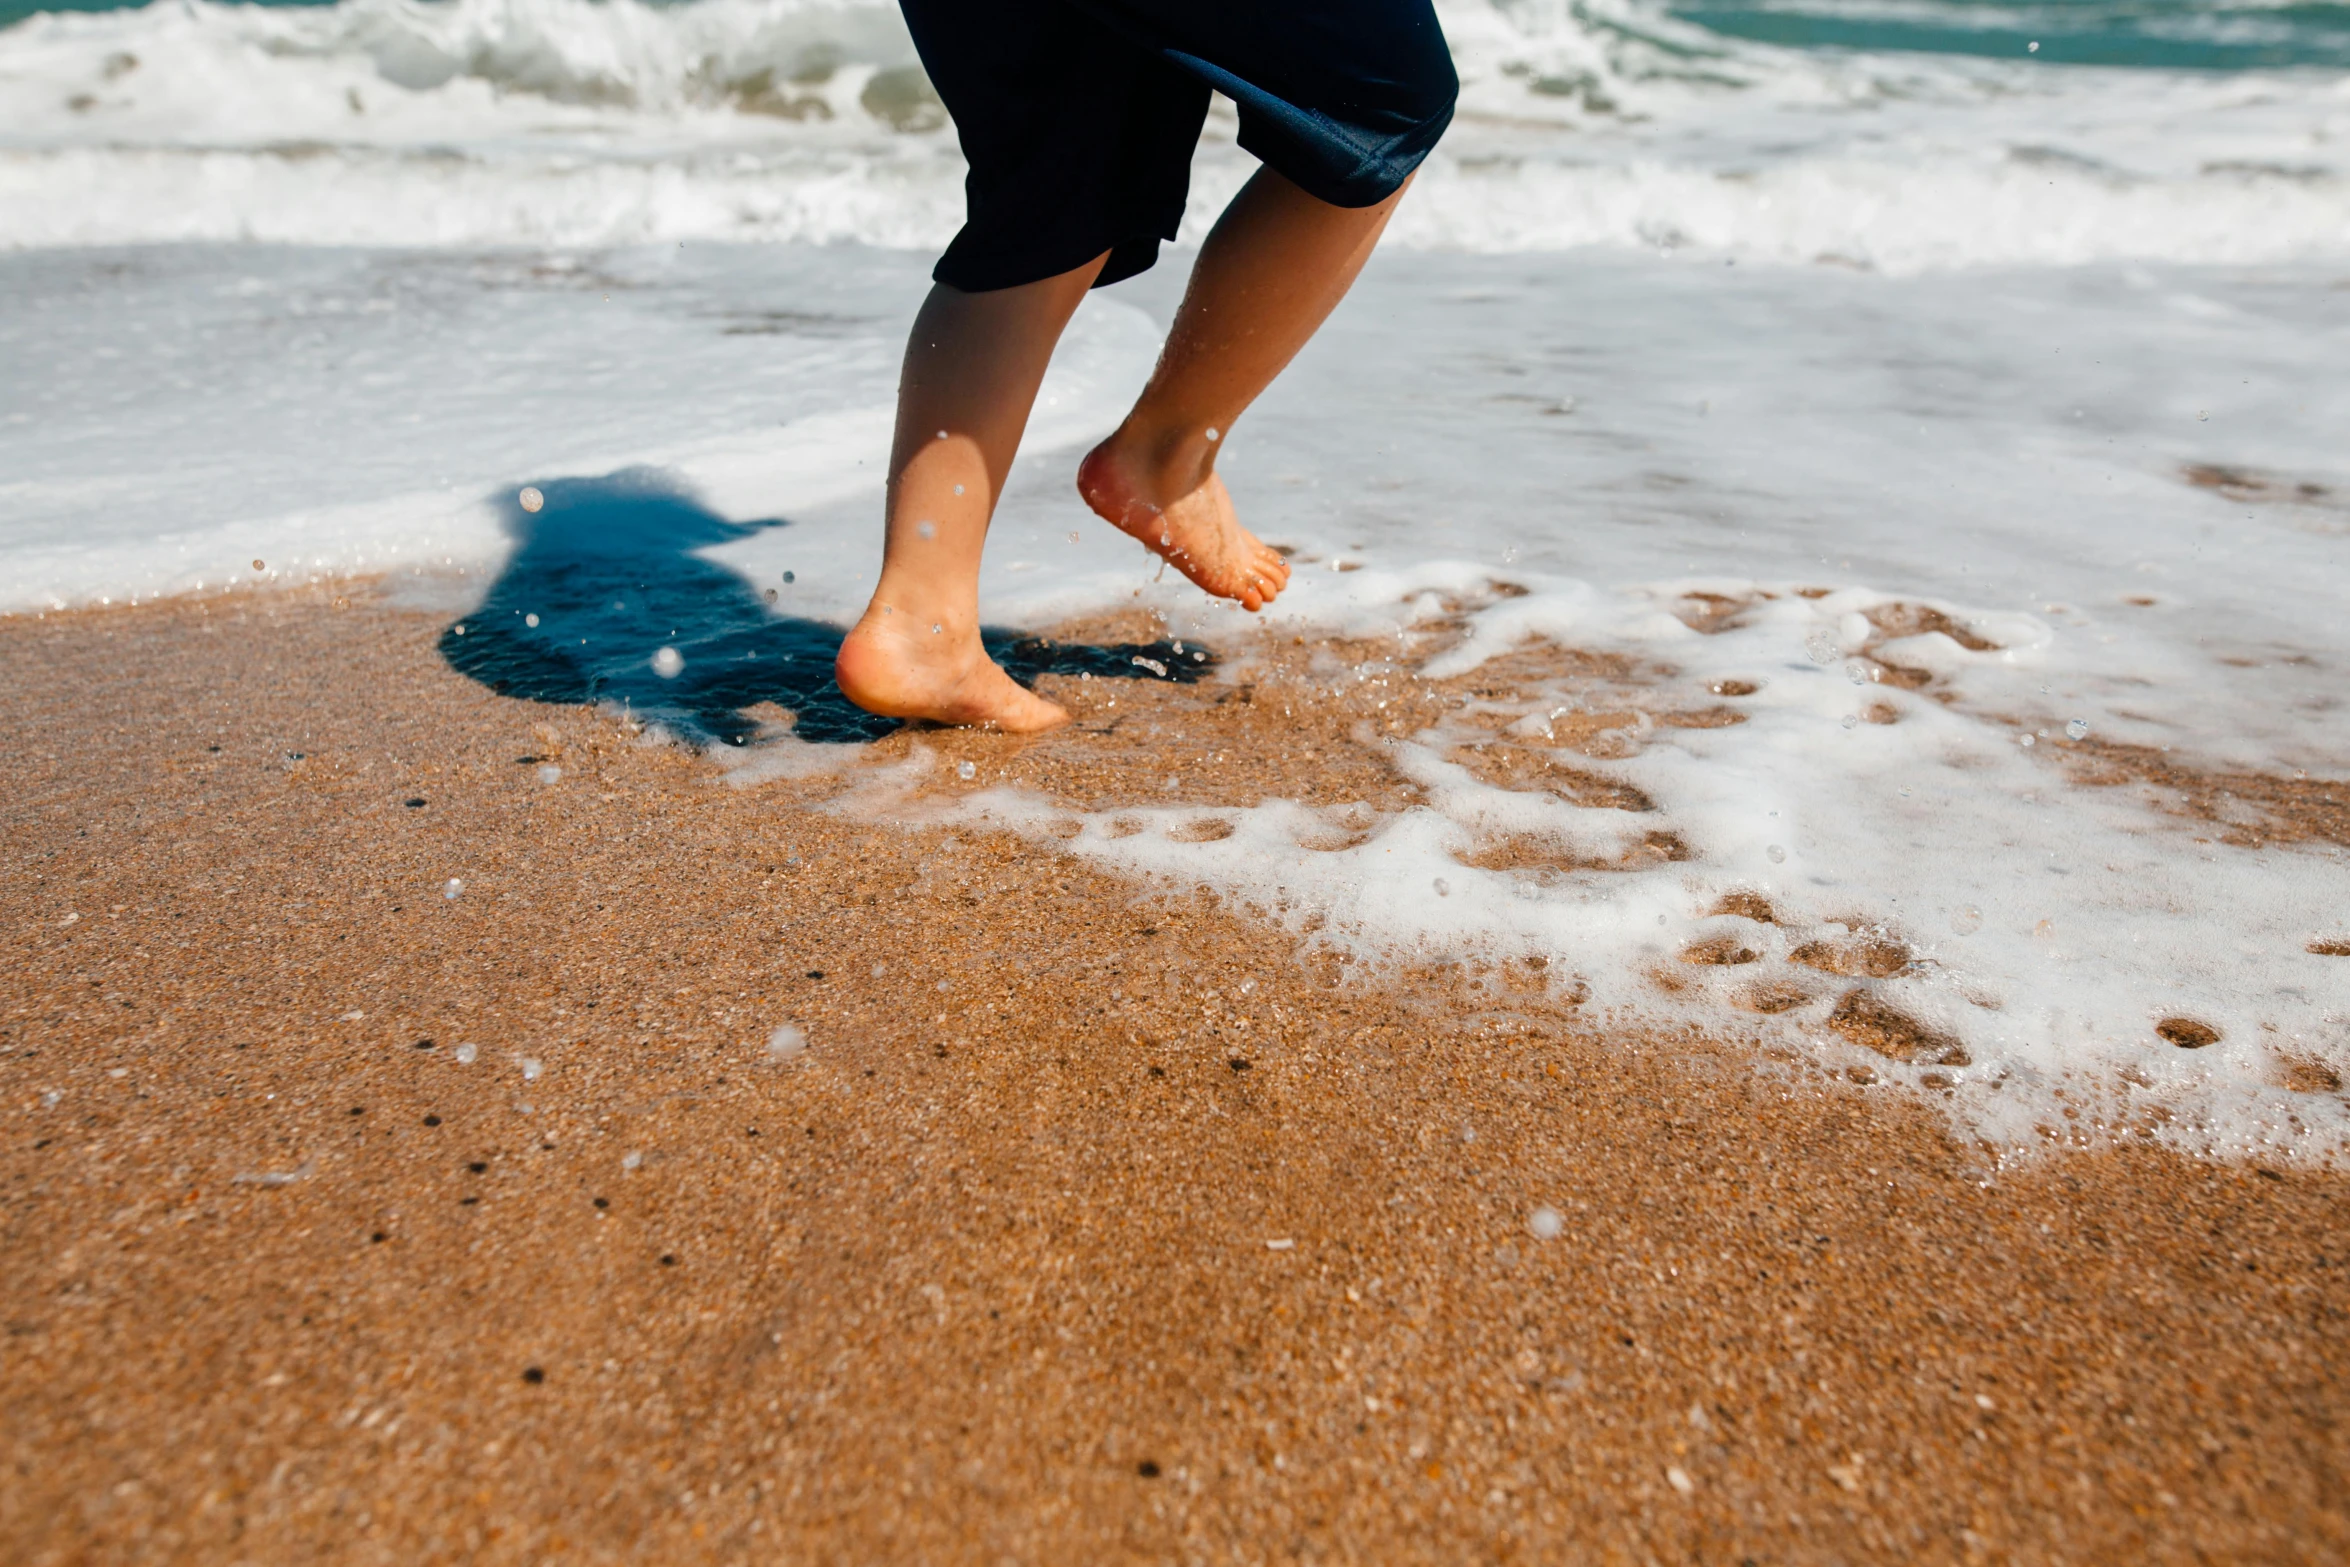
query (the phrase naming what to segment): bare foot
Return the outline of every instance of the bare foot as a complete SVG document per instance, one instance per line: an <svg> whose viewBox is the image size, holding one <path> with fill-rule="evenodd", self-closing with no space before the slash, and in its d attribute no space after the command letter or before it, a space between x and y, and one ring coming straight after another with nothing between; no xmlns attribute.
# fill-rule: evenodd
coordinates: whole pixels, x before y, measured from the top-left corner
<svg viewBox="0 0 2350 1567"><path fill-rule="evenodd" d="M1212 595L1232 599L1253 612L1272 602L1289 579L1288 562L1239 524L1226 489L1212 472L1183 493L1155 474L1114 435L1092 450L1079 466L1078 489L1093 511L1174 565L1183 575Z"/></svg>
<svg viewBox="0 0 2350 1567"><path fill-rule="evenodd" d="M844 641L836 659L835 678L844 694L859 707L879 715L928 720L947 725L992 727L1011 733L1040 733L1070 720L1064 708L1022 687L988 657L975 633L954 641L900 630L893 622L910 618L904 614L891 615L872 607Z"/></svg>

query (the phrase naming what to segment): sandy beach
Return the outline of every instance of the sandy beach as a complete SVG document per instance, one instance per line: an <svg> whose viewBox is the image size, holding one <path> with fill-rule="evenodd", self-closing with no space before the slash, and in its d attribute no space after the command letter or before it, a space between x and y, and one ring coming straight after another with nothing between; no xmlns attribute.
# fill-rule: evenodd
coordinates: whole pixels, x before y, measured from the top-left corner
<svg viewBox="0 0 2350 1567"><path fill-rule="evenodd" d="M11 1562L2329 1562L2350 1552L2344 1425L2350 1180L2310 1165L2198 1159L2115 1135L2013 1157L1954 1135L1932 1092L1719 1036L1650 1037L1591 1017L1541 971L1457 966L1360 974L1212 897L1110 877L1027 837L924 818L1001 783L1081 803L1400 798L1370 691L1272 721L1286 679L1322 649L1230 639L1202 681L1041 679L1080 722L1043 740L898 734L836 765L737 789L713 762L593 710L496 697L441 657L448 618L362 582L0 620L21 732L0 762L9 974L0 982L2 1555ZM2274 783L2264 820L2340 845L2340 788ZM1140 619L1062 627L1062 641L1150 639Z"/></svg>

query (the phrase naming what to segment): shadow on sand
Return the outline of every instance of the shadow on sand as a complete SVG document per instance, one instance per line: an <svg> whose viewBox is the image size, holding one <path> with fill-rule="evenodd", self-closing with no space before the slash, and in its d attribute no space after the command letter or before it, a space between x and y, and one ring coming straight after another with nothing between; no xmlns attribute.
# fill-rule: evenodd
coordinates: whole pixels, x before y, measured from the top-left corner
<svg viewBox="0 0 2350 1567"><path fill-rule="evenodd" d="M845 628L780 612L744 577L696 552L790 522L785 519L733 522L710 511L671 474L634 468L603 477L538 480L543 506L534 514L520 505L521 486L500 498L503 523L516 547L478 610L443 631L438 647L452 668L501 695L548 703L622 705L640 719L665 725L693 744L745 744L759 734L763 723L747 710L766 703L791 712L797 737L815 743L866 743L901 726L857 708L838 691L831 670ZM1050 643L997 628L982 628L988 652L1024 685L1043 673L1197 681L1216 661L1160 643L1101 645Z"/></svg>

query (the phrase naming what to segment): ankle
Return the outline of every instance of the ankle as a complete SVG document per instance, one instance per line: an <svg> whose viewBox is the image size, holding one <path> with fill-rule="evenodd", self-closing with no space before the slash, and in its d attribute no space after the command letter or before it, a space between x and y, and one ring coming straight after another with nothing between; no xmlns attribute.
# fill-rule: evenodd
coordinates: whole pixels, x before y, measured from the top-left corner
<svg viewBox="0 0 2350 1567"><path fill-rule="evenodd" d="M869 633L878 632L931 651L979 645L979 620L976 604L966 595L928 591L921 585L883 579L856 628Z"/></svg>
<svg viewBox="0 0 2350 1567"><path fill-rule="evenodd" d="M1130 417L1105 443L1123 465L1136 472L1153 493L1169 497L1184 495L1204 484L1213 473L1222 431L1193 419L1155 421L1136 415Z"/></svg>

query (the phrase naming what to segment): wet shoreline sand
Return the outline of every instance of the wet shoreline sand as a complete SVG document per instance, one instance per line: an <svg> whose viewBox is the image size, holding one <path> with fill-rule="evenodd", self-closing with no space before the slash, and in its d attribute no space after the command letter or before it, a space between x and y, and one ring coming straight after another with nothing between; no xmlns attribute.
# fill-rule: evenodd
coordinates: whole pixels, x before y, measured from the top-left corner
<svg viewBox="0 0 2350 1567"><path fill-rule="evenodd" d="M2059 1150L2001 1169L1915 1097L1716 1040L1638 1037L1577 1016L1538 976L1431 971L1365 983L1205 898L1139 890L1005 834L881 821L835 772L729 790L706 760L627 736L607 716L492 697L434 651L444 620L354 587L0 621L24 716L4 766L10 978L0 990L6 1555L13 1561L1204 1560L2323 1561L2347 1551L2343 1177L2196 1161L2148 1145ZM1042 743L931 735L933 752L1099 805L1164 797L1169 758L1251 735L1234 683L1118 683L1079 699L1081 724ZM1298 729L1293 756L1247 764L1351 799L1384 787L1347 739L1365 714L1330 712ZM767 1050L781 1022L809 1041L788 1061Z"/></svg>

